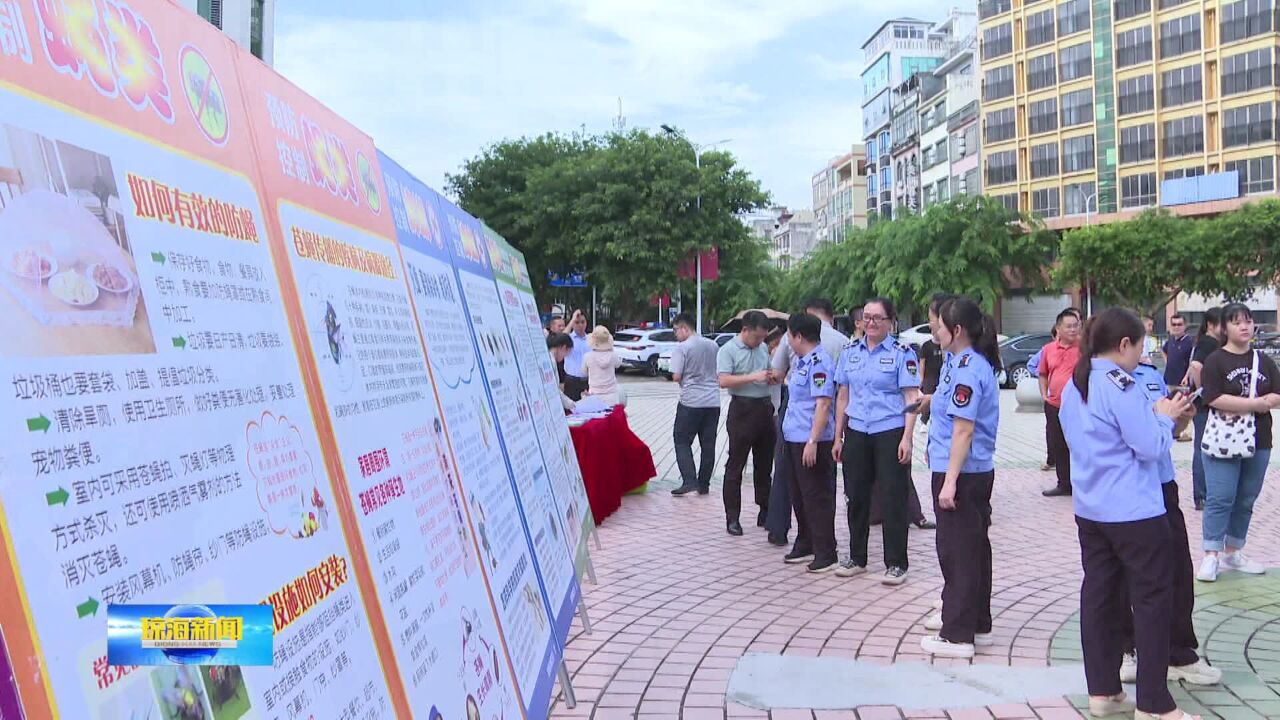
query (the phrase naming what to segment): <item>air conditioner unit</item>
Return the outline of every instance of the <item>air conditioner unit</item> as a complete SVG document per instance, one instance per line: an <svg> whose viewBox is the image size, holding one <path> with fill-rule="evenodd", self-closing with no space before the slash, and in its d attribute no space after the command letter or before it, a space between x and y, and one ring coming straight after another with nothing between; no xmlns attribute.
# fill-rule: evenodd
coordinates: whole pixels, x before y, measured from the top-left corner
<svg viewBox="0 0 1280 720"><path fill-rule="evenodd" d="M958 184L958 189L959 193L963 194L967 194L967 185L965 176L960 176Z"/></svg>
<svg viewBox="0 0 1280 720"><path fill-rule="evenodd" d="M958 137L957 144L957 151L960 158L965 157L967 151L966 148L966 136L962 134Z"/></svg>

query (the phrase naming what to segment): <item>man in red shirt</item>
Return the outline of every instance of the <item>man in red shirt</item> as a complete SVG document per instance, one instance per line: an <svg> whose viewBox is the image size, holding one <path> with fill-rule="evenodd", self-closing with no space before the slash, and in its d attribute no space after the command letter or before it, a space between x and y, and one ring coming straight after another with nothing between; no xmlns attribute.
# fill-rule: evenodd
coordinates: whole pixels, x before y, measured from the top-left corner
<svg viewBox="0 0 1280 720"><path fill-rule="evenodd" d="M1069 451L1059 419L1059 413L1063 389L1071 379L1079 358L1079 341L1082 324L1078 311L1073 308L1068 308L1057 315L1055 326L1057 336L1055 340L1044 347L1039 368L1039 385L1045 404L1046 423L1050 454L1056 459L1057 485L1041 493L1047 497L1068 496L1072 494Z"/></svg>

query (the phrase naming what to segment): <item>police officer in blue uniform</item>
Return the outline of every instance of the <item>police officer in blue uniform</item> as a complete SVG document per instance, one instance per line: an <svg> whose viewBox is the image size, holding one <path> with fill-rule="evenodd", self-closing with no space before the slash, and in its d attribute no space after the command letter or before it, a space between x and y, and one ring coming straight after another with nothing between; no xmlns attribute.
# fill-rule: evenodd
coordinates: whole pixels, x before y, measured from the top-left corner
<svg viewBox="0 0 1280 720"><path fill-rule="evenodd" d="M848 577L865 572L868 559L868 540L873 492L880 492L883 502L883 551L886 570L881 583L894 586L904 583L908 569L908 505L913 433L918 414L907 414L905 408L919 397L921 367L915 351L897 342L891 331L897 318L892 301L877 297L866 302L862 316L866 332L862 338L846 344L837 363L835 379L839 388L836 401L836 431L832 457L842 461L850 538L850 554L836 571L837 576Z"/></svg>
<svg viewBox="0 0 1280 720"><path fill-rule="evenodd" d="M1098 717L1133 712L1136 706L1124 697L1120 677L1126 616L1132 606L1135 644L1138 656L1136 718L1183 717L1167 687L1173 591L1168 579L1174 574L1173 540L1162 490L1161 461L1171 453L1173 423L1191 406L1187 397L1161 398L1153 403L1134 375L1143 351L1144 326L1136 314L1121 308L1108 308L1090 321L1082 340L1079 364L1063 392L1061 420L1073 467L1073 497L1084 575L1081 591L1081 636L1091 714Z"/></svg>
<svg viewBox="0 0 1280 720"><path fill-rule="evenodd" d="M1168 677L1196 685L1214 685L1221 681L1223 671L1202 661L1196 651L1198 642L1192 620L1194 605L1194 573L1184 515L1180 509L1172 455L1167 453L1160 456L1158 463L1158 475L1163 481L1162 488L1163 500L1170 531L1173 554L1173 590ZM1163 373L1152 364L1140 362L1131 374L1152 405L1170 395ZM1125 654L1120 673L1122 682L1133 683L1137 678L1137 664L1134 648L1132 614L1125 617ZM1194 415L1195 409L1192 405L1183 417L1189 419Z"/></svg>
<svg viewBox="0 0 1280 720"><path fill-rule="evenodd" d="M835 426L833 421L835 386L832 361L820 346L822 325L820 319L808 314L793 314L788 321L788 341L796 357L787 382L788 402L783 424L784 448L791 465L791 497L797 521L797 536L792 551L783 559L790 564L808 562L807 570L812 573L826 572L837 567L837 554L834 527L835 497L830 479L833 460L831 452Z"/></svg>
<svg viewBox="0 0 1280 720"><path fill-rule="evenodd" d="M970 298L960 297L945 301L939 314L938 336L947 352L938 389L929 400L931 415L929 426L928 455L937 525L936 548L944 580L940 625L937 634L922 638L921 649L935 656L973 658L976 645L989 645L991 629L992 555L989 532L994 473L994 452L999 419L999 390L996 378L1000 360L993 320Z"/></svg>

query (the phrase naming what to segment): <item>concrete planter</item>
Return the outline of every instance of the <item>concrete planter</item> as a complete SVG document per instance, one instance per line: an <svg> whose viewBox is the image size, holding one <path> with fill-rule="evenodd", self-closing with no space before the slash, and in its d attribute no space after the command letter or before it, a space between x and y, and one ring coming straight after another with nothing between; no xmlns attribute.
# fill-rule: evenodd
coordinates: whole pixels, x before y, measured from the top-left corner
<svg viewBox="0 0 1280 720"><path fill-rule="evenodd" d="M1016 412L1023 413L1043 413L1043 399L1040 393L1038 378L1023 378L1015 388L1015 396L1018 404Z"/></svg>

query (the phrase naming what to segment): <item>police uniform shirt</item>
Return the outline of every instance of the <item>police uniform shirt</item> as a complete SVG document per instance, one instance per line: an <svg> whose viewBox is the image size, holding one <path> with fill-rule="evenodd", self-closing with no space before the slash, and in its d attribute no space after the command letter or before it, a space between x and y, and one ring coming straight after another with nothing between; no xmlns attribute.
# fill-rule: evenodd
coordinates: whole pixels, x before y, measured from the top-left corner
<svg viewBox="0 0 1280 720"><path fill-rule="evenodd" d="M824 398L834 398L835 390L831 359L820 346L795 362L788 377L788 402L783 424L783 435L786 442L806 443L810 438L818 399ZM834 440L834 401L828 405L826 426L818 439L820 443Z"/></svg>
<svg viewBox="0 0 1280 720"><path fill-rule="evenodd" d="M1085 404L1073 380L1065 385L1060 417L1064 435L1070 449L1074 511L1077 516L1097 522L1125 522L1149 519L1165 514L1160 465L1162 457L1168 458L1171 449L1173 419L1155 414L1147 392L1133 376L1111 361L1094 357L1089 378L1089 399Z"/></svg>
<svg viewBox="0 0 1280 720"><path fill-rule="evenodd" d="M938 389L931 400L928 446L928 459L931 472L947 472L950 464L951 446L955 418L961 418L974 422L974 431L969 451L961 472L967 474L992 471L994 467L994 452L999 419L999 392L993 367L982 355L969 348L958 354L947 353Z"/></svg>
<svg viewBox="0 0 1280 720"><path fill-rule="evenodd" d="M1168 396L1168 387L1162 374L1153 364L1141 363L1137 367L1132 375L1153 406L1159 400ZM1175 478L1175 470L1171 453L1166 453L1160 457L1158 473L1162 483L1172 482Z"/></svg>
<svg viewBox="0 0 1280 720"><path fill-rule="evenodd" d="M909 347L900 344L890 335L873 349L869 349L865 338L848 343L841 353L836 367L835 380L837 384L849 388L846 412L849 427L855 431L872 434L903 427L905 423L903 389L920 387L920 367L916 352Z"/></svg>

